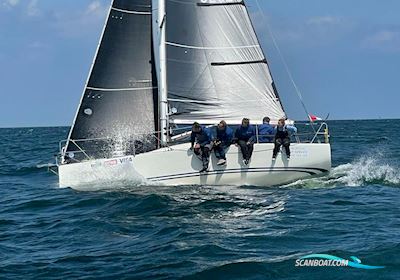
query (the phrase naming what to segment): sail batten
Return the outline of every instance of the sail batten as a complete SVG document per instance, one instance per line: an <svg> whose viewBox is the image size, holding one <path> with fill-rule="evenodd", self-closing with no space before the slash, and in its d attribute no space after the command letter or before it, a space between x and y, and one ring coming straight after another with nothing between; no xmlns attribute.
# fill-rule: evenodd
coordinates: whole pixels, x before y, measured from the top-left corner
<svg viewBox="0 0 400 280"><path fill-rule="evenodd" d="M150 90L157 89L157 87L152 87L134 88L103 88L87 87L88 90L102 91L107 92L112 92L125 91L129 91L146 90Z"/></svg>
<svg viewBox="0 0 400 280"><path fill-rule="evenodd" d="M132 14L145 15L151 15L151 12L145 12L139 11L129 10L121 9L113 7L112 6L112 10L124 13Z"/></svg>
<svg viewBox="0 0 400 280"><path fill-rule="evenodd" d="M233 46L219 47L201 46L194 46L182 44L171 42L166 42L167 45L172 46L183 48L195 49L210 50L217 50L236 49L241 49L256 48L260 48L260 45L256 45L240 46Z"/></svg>
<svg viewBox="0 0 400 280"><path fill-rule="evenodd" d="M214 1L204 1L204 0L198 3L197 2L197 6L207 7L220 6L240 5L245 5L244 1L242 0L237 1L233 0L229 1L222 1L218 2Z"/></svg>
<svg viewBox="0 0 400 280"><path fill-rule="evenodd" d="M240 61L236 61L218 62L212 62L211 65L214 66L223 66L236 65L253 64L263 63L267 64L266 58L261 60L254 60Z"/></svg>

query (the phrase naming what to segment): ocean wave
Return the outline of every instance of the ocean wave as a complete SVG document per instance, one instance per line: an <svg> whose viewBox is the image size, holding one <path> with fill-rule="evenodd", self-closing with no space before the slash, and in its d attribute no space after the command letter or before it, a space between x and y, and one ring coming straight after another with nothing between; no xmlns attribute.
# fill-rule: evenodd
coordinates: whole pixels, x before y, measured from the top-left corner
<svg viewBox="0 0 400 280"><path fill-rule="evenodd" d="M57 167L56 166L55 164L47 163L48 164L40 163L19 163L17 164L9 164L5 165L5 164L1 166L0 175L15 176L31 175L32 174L39 173L44 172L42 173L47 173L49 168L53 167Z"/></svg>
<svg viewBox="0 0 400 280"><path fill-rule="evenodd" d="M400 183L400 176L398 172L398 168L394 167L387 163L384 163L383 159L378 157L363 157L356 162L351 164L347 164L339 166L333 170L332 175L336 177L338 182L344 184L348 186L361 186L373 184L380 184L392 186L398 186Z"/></svg>
<svg viewBox="0 0 400 280"><path fill-rule="evenodd" d="M327 176L300 180L284 186L285 187L309 187L309 188L345 186L354 187L372 185L374 184L379 185L396 187L400 187L400 179L399 168L390 163L386 162L384 155L384 152L376 152L363 156L351 163L343 164L333 168Z"/></svg>

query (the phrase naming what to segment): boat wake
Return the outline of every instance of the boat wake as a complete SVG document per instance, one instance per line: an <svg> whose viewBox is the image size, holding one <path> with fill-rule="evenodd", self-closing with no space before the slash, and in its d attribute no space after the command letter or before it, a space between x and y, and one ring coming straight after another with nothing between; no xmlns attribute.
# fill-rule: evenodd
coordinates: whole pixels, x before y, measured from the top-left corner
<svg viewBox="0 0 400 280"><path fill-rule="evenodd" d="M399 168L391 164L386 162L383 153L376 153L378 154L364 156L351 163L340 165L332 169L330 174L322 177L300 180L284 186L285 187L292 187L315 188L326 187L347 186L352 187L372 185L379 185L400 187L400 179Z"/></svg>

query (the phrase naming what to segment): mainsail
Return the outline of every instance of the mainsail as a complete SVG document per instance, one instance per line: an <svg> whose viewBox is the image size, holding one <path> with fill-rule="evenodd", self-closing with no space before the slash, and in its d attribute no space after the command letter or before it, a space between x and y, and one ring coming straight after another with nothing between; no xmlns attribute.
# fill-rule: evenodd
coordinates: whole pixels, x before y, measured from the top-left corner
<svg viewBox="0 0 400 280"><path fill-rule="evenodd" d="M190 123L194 121L205 123L214 123L222 119L232 123L238 123L244 117L250 118L253 123L260 122L263 116L269 116L273 121L286 116L284 111L266 60L253 27L244 1L238 0L167 0L167 62L168 84L168 99L171 110L174 114L170 116L170 121L177 124Z"/></svg>
<svg viewBox="0 0 400 280"><path fill-rule="evenodd" d="M149 140L158 128L157 91L157 84L152 47L152 21L151 0L114 0L109 13L97 53L77 113L68 141L66 150L69 154L77 152L74 156L78 155L97 158L108 157L115 151L126 153L135 148L140 144L140 148L147 150L156 148L156 141Z"/></svg>

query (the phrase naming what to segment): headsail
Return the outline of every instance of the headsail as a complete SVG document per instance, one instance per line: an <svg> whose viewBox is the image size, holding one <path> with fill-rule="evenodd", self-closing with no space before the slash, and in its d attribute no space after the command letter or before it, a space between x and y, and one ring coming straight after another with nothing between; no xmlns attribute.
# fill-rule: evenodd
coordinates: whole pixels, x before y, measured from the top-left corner
<svg viewBox="0 0 400 280"><path fill-rule="evenodd" d="M147 136L154 134L158 127L157 106L157 83L155 75L151 33L152 21L151 0L114 0L111 7L96 56L89 77L70 135L66 151L70 152L83 150L86 156L97 158L107 157L116 149L123 150L134 149L135 141L145 142L146 150L157 147L155 141L149 141ZM99 139L96 141L87 141L87 139Z"/></svg>
<svg viewBox="0 0 400 280"><path fill-rule="evenodd" d="M263 115L275 120L286 116L276 89L265 57L259 43L244 2L240 0L167 0L167 43L168 95L170 107L177 109L177 113L171 116L171 121L175 123L190 123L195 120L205 123L213 123L221 119L234 123L239 121L244 117L249 117L253 122L260 121Z"/></svg>

